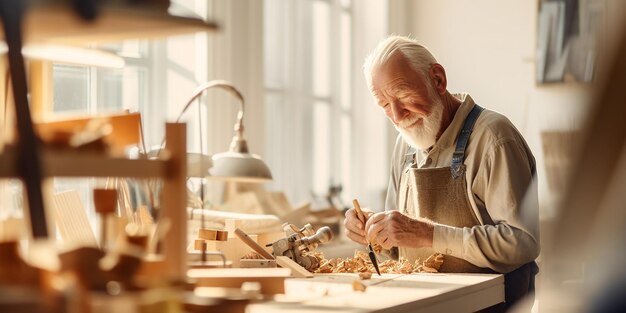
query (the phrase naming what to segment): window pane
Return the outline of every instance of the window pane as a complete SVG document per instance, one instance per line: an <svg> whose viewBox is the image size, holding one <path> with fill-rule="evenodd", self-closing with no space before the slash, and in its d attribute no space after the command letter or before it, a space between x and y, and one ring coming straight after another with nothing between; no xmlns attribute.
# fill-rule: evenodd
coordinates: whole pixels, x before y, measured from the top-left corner
<svg viewBox="0 0 626 313"><path fill-rule="evenodd" d="M341 174L340 181L343 187L342 195L349 195L353 194L351 187L351 174L350 167L352 163L352 158L351 153L352 149L351 126L351 120L350 116L346 115L341 115L341 124L340 161ZM341 199L345 201L347 199Z"/></svg>
<svg viewBox="0 0 626 313"><path fill-rule="evenodd" d="M146 79L147 75L147 69L140 67L128 67L123 70L122 97L122 102L121 104L123 109L128 109L132 111L139 111L139 108L145 108L147 105L147 98L148 88Z"/></svg>
<svg viewBox="0 0 626 313"><path fill-rule="evenodd" d="M109 111L113 111L122 107L122 75L123 71L120 69L101 69L98 71L97 94L97 112Z"/></svg>
<svg viewBox="0 0 626 313"><path fill-rule="evenodd" d="M341 107L346 110L351 108L351 103L351 63L351 15L345 12L342 12L341 17L341 54L340 58L341 62L341 97L340 95L341 103Z"/></svg>
<svg viewBox="0 0 626 313"><path fill-rule="evenodd" d="M141 67L127 67L123 69L98 69L99 76L97 85L98 95L97 112L110 112L119 111L122 109L127 109L132 111L136 111L140 108L145 107L147 85L146 84L146 69Z"/></svg>
<svg viewBox="0 0 626 313"><path fill-rule="evenodd" d="M277 0L265 0L264 5L265 14L264 21L264 63L265 83L266 87L277 89L284 88L286 79L284 77L286 72L285 67L288 63L285 43L287 42L286 36L288 27L284 17L287 17L287 8L283 1Z"/></svg>
<svg viewBox="0 0 626 313"><path fill-rule="evenodd" d="M127 40L127 41L112 43L103 44L98 46L99 48L113 52L123 57L130 58L139 58L144 57L148 54L149 46L148 42L144 40Z"/></svg>
<svg viewBox="0 0 626 313"><path fill-rule="evenodd" d="M330 7L328 2L322 1L314 1L312 6L313 34L312 50L313 56L313 92L315 96L322 97L328 97L330 92L330 42Z"/></svg>
<svg viewBox="0 0 626 313"><path fill-rule="evenodd" d="M54 93L53 106L53 110L55 113L60 112L87 112L88 108L88 89L89 75L88 68L75 66L61 65L54 65L53 76Z"/></svg>
<svg viewBox="0 0 626 313"><path fill-rule="evenodd" d="M330 181L330 151L331 147L330 138L330 108L328 102L314 102L313 113L313 125L312 129L313 137L313 189L316 194L325 194L328 189Z"/></svg>
<svg viewBox="0 0 626 313"><path fill-rule="evenodd" d="M284 151L288 151L293 150L294 144L292 139L293 133L288 130L291 125L286 121L289 121L289 115L287 109L284 104L285 100L283 94L268 92L265 97L266 115L266 121L280 121L282 122L267 123L265 132L266 146L264 159L267 163L272 172L274 179L272 183L273 187L278 190L286 190L293 183L294 175L290 175L289 169L292 164L290 157L292 156L285 157Z"/></svg>

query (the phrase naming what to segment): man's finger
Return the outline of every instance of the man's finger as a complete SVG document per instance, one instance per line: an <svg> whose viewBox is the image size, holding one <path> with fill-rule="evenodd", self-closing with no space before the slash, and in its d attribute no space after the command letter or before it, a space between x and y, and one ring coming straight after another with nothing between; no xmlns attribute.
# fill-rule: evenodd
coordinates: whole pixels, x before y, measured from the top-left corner
<svg viewBox="0 0 626 313"><path fill-rule="evenodd" d="M349 230L346 230L346 234L348 238L357 243L365 245L367 244L367 242L363 236Z"/></svg>
<svg viewBox="0 0 626 313"><path fill-rule="evenodd" d="M367 223L366 227L367 231L366 236L366 240L370 242L371 243L377 243L383 240L384 238L381 234L385 226L383 219L379 218L377 218L375 214L372 218L372 220Z"/></svg>
<svg viewBox="0 0 626 313"><path fill-rule="evenodd" d="M385 212L379 212L370 216L365 224L365 228L363 228L367 231L373 224L378 222L382 220L385 216Z"/></svg>
<svg viewBox="0 0 626 313"><path fill-rule="evenodd" d="M382 248L388 250L395 246L387 236L383 241L384 242L379 243Z"/></svg>
<svg viewBox="0 0 626 313"><path fill-rule="evenodd" d="M365 232L363 228L365 226L355 217L347 217L344 221L344 226L346 229L361 235L361 236L365 236Z"/></svg>
<svg viewBox="0 0 626 313"><path fill-rule="evenodd" d="M345 213L346 221L349 221L355 224L358 228L363 229L364 225L364 221L359 218L359 216L357 216L356 212L354 209L350 209ZM358 221L358 223L356 222L352 222L354 221Z"/></svg>

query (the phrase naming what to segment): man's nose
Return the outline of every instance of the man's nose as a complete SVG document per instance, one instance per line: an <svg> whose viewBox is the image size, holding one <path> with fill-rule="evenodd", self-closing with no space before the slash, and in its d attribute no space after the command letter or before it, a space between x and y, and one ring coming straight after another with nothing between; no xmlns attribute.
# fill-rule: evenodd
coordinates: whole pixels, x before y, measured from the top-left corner
<svg viewBox="0 0 626 313"><path fill-rule="evenodd" d="M406 116L408 111L404 109L402 105L397 101L393 101L391 104L392 117L394 124L397 124L401 122Z"/></svg>

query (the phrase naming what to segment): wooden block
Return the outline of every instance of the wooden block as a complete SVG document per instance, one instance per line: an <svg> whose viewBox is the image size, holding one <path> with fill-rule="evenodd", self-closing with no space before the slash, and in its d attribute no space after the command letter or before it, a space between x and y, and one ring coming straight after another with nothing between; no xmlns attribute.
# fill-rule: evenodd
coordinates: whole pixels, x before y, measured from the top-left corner
<svg viewBox="0 0 626 313"><path fill-rule="evenodd" d="M290 269L293 276L299 278L308 278L313 277L313 274L304 268L288 257L284 256L277 256L276 261L278 265L284 268L288 268Z"/></svg>
<svg viewBox="0 0 626 313"><path fill-rule="evenodd" d="M223 230L219 230L200 228L198 232L198 238L200 239L207 240L226 241L228 237L228 232Z"/></svg>
<svg viewBox="0 0 626 313"><path fill-rule="evenodd" d="M275 268L277 265L275 260L259 259L242 259L241 258L240 263L241 268Z"/></svg>
<svg viewBox="0 0 626 313"><path fill-rule="evenodd" d="M261 293L265 295L281 294L285 292L285 279L291 275L291 270L287 268L235 268L231 269L192 269L187 272L189 277L197 281L196 287L215 287L240 288L244 282L259 282L261 285Z"/></svg>
<svg viewBox="0 0 626 313"><path fill-rule="evenodd" d="M201 239L197 239L195 240L194 241L194 250L198 251L202 251L205 240Z"/></svg>
<svg viewBox="0 0 626 313"><path fill-rule="evenodd" d="M167 264L166 263L163 256L157 255L148 255L143 261L136 275L140 280L148 280L156 278L161 276L161 275L166 269Z"/></svg>
<svg viewBox="0 0 626 313"><path fill-rule="evenodd" d="M116 208L117 202L117 190L113 189L93 189L93 199L96 212L106 214L114 213Z"/></svg>

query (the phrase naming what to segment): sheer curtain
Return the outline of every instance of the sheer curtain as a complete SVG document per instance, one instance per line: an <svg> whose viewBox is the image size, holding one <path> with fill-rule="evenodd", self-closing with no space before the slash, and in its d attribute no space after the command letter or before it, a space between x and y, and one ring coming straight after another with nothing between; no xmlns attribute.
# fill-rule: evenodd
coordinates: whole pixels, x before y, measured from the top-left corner
<svg viewBox="0 0 626 313"><path fill-rule="evenodd" d="M386 125L383 116L374 106L361 74L361 63L367 53L386 33L386 1L348 1L313 0L301 1L266 0L264 6L264 63L266 122L265 135L267 159L276 179L270 188L284 191L292 202L312 199L312 194L325 195L331 187L341 185L343 204L350 205L352 198L357 197L364 203L375 208L382 208L382 198L387 183L388 161Z"/></svg>

